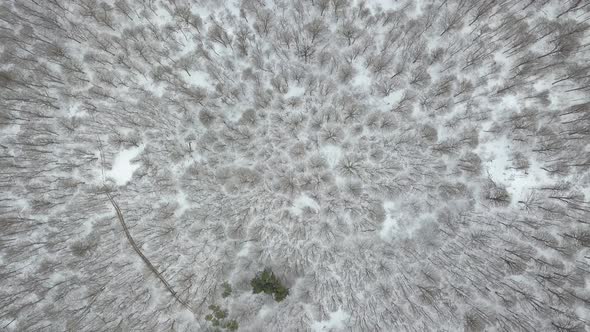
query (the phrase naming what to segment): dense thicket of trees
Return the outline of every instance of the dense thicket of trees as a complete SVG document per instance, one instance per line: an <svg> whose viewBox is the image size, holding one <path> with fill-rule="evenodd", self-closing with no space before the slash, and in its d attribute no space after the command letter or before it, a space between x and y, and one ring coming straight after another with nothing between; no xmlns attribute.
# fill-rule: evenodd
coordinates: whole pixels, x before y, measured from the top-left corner
<svg viewBox="0 0 590 332"><path fill-rule="evenodd" d="M211 328L208 305L218 303L231 327L247 331L307 330L340 309L348 315L341 329L356 331L433 331L441 329L475 331L584 331L590 324L590 149L590 5L580 0L406 0L384 8L363 0L241 0L233 4L201 0L13 0L0 3L0 329L11 331L201 331ZM252 292L250 280L268 266L290 290L283 302ZM120 151L141 146L130 183L120 187L107 175ZM178 297L172 296L131 247L106 192L117 202L134 242ZM226 279L232 286L231 296L222 296Z"/></svg>

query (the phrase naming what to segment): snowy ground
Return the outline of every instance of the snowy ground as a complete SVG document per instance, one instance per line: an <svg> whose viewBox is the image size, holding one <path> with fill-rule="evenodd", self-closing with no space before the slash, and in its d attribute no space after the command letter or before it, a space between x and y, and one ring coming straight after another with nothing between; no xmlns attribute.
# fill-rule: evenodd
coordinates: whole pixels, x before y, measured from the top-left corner
<svg viewBox="0 0 590 332"><path fill-rule="evenodd" d="M590 199L590 6L586 1L508 0L440 0L187 1L47 1L19 0L0 4L0 186L0 277L0 331L229 331L299 331L583 331L590 326ZM290 292L282 302L265 293L254 294L251 279L268 267ZM212 320L210 305L217 305L226 313ZM231 285L232 293L223 295L224 285Z"/></svg>

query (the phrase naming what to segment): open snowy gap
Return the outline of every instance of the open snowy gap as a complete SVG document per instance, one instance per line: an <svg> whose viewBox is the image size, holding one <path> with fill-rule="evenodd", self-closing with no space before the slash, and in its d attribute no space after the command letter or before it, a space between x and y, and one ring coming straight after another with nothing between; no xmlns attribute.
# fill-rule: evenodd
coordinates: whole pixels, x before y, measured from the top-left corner
<svg viewBox="0 0 590 332"><path fill-rule="evenodd" d="M294 200L293 205L290 209L293 214L297 215L301 215L301 214L306 207L308 207L317 212L319 212L320 207L319 206L317 202L313 199L305 194L301 194L299 197Z"/></svg>
<svg viewBox="0 0 590 332"><path fill-rule="evenodd" d="M321 154L325 159L330 167L334 168L338 163L342 157L343 153L342 148L339 146L328 144L324 144L326 145L321 146L320 151Z"/></svg>
<svg viewBox="0 0 590 332"><path fill-rule="evenodd" d="M122 186L128 183L131 179L133 174L140 166L138 163L133 163L130 161L137 157L144 147L142 146L132 148L120 151L115 158L113 164L112 169L104 174L108 177L114 179L117 185Z"/></svg>
<svg viewBox="0 0 590 332"><path fill-rule="evenodd" d="M386 213L385 221L384 221L380 232L379 235L383 240L388 240L391 238L391 234L397 227L396 222L391 216L389 212L389 211L395 207L395 203L389 201L388 202L384 202L383 206Z"/></svg>
<svg viewBox="0 0 590 332"><path fill-rule="evenodd" d="M512 142L504 136L502 138L483 143L475 150L481 157L484 162L485 171L492 180L501 184L505 185L512 198L511 201L513 206L518 206L518 201L525 199L532 189L536 188L541 184L547 184L553 182L541 168L541 165L533 158L529 158L530 166L526 172L512 168L512 157L510 153L512 150Z"/></svg>
<svg viewBox="0 0 590 332"><path fill-rule="evenodd" d="M329 314L330 316L329 320L324 321L314 322L311 326L313 331L317 332L322 331L344 330L346 326L346 320L348 320L350 316L340 308L338 310Z"/></svg>

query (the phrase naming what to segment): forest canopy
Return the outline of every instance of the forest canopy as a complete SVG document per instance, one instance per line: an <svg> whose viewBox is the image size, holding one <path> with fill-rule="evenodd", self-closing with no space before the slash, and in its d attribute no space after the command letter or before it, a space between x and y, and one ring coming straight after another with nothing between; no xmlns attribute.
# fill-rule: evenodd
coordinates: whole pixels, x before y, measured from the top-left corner
<svg viewBox="0 0 590 332"><path fill-rule="evenodd" d="M0 331L586 331L590 320L590 2L581 0L230 0L0 0Z"/></svg>

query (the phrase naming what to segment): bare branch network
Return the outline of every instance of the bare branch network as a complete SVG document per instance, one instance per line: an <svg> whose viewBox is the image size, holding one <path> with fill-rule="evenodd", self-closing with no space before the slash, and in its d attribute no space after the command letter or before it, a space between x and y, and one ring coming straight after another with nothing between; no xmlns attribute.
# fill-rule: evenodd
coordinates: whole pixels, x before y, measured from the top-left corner
<svg viewBox="0 0 590 332"><path fill-rule="evenodd" d="M0 0L0 331L588 331L590 320L590 2L578 0L424 0L376 1L352 0L44 0Z"/></svg>

